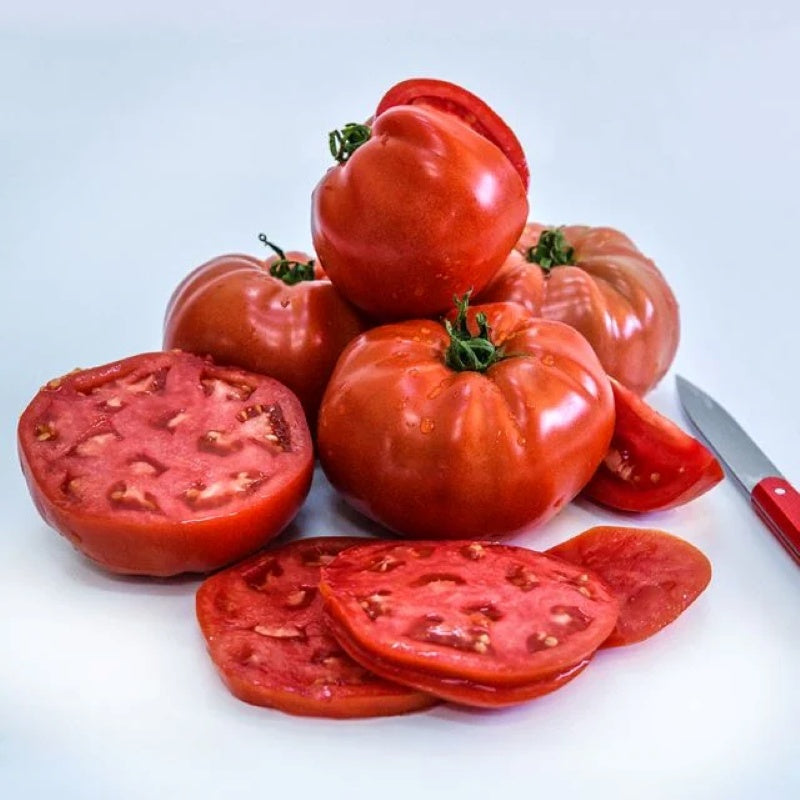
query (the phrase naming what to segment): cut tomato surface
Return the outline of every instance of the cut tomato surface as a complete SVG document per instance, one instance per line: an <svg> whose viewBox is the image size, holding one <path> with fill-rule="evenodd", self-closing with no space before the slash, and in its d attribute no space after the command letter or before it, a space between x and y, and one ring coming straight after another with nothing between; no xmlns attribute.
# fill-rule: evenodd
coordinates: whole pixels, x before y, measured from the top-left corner
<svg viewBox="0 0 800 800"><path fill-rule="evenodd" d="M300 540L259 555L207 579L198 590L196 601L197 617L211 657L225 684L236 697L255 705L273 707L298 715L333 717L362 717L398 714L428 707L437 701L429 695L379 678L351 659L332 636L323 618L323 604L318 589L320 567L330 562L338 552L363 540L345 537L322 537Z"/></svg>
<svg viewBox="0 0 800 800"><path fill-rule="evenodd" d="M99 367L71 373L44 386L23 413L18 426L18 441L23 471L33 498L43 518L87 556L114 572L163 576L187 572L208 572L250 554L278 533L292 520L309 491L313 469L312 442L299 400L277 380L238 369L219 367L208 359L173 351L144 354Z"/></svg>
<svg viewBox="0 0 800 800"><path fill-rule="evenodd" d="M626 645L644 640L675 620L705 589L711 578L711 565L707 557L690 543L661 530L598 526L546 551L550 555L592 571L601 577L617 597L620 604L619 619L604 646Z"/></svg>
<svg viewBox="0 0 800 800"><path fill-rule="evenodd" d="M516 135L497 113L481 99L461 86L443 80L424 78L415 78L400 82L387 91L379 103L376 112L376 117L388 109L400 105L421 105L456 116L471 128L498 147L515 167L527 191L529 184L530 175L524 151Z"/></svg>
<svg viewBox="0 0 800 800"><path fill-rule="evenodd" d="M663 510L684 504L703 494L722 480L724 475L721 465L714 456L702 443L685 432L676 424L656 411L632 391L611 378L616 416L613 438L604 460L582 493L603 506L620 510L636 512Z"/></svg>
<svg viewBox="0 0 800 800"><path fill-rule="evenodd" d="M614 628L619 603L597 577L579 568L520 547L464 541L446 542L363 543L347 550L322 569L320 586L328 613L343 644L358 658L359 653L377 671L432 691L450 681L457 687L454 695L437 690L440 695L466 702L474 691L489 700L492 693L525 699L531 683L560 681L560 676L588 659Z"/></svg>

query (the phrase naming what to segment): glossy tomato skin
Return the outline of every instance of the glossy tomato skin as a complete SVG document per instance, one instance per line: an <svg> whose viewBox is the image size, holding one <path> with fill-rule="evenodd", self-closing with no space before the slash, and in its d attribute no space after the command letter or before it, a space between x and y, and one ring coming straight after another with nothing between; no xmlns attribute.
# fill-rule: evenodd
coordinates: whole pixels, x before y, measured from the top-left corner
<svg viewBox="0 0 800 800"><path fill-rule="evenodd" d="M580 491L606 453L614 422L613 398L607 378L587 342L572 329L559 323L531 318L519 305L509 303L475 307L470 313L486 312L495 341L509 356L482 372L450 370L444 360L449 338L442 324L429 321L407 321L372 329L354 340L342 354L323 398L318 431L318 458L329 480L353 507L395 532L415 538L506 537L550 518Z"/></svg>
<svg viewBox="0 0 800 800"><path fill-rule="evenodd" d="M591 570L602 578L620 602L620 613L613 631L603 643L604 647L627 645L647 639L672 622L705 590L711 580L712 568L708 558L692 544L661 530L606 526L599 526L588 530L548 550L547 554Z"/></svg>
<svg viewBox="0 0 800 800"><path fill-rule="evenodd" d="M528 206L525 188L514 167L500 149L452 115L418 106L397 106L382 113L373 123L371 138L354 152L347 162L329 170L314 190L312 204L312 233L314 246L332 282L348 300L379 321L428 316L450 309L454 295L482 288L502 264L524 227Z"/></svg>
<svg viewBox="0 0 800 800"><path fill-rule="evenodd" d="M606 227L566 226L561 229L568 245L574 248L574 263L555 266L547 273L537 264L527 260L526 255L547 227L537 223L529 223L514 250L480 296L482 302L511 301L520 303L533 314L564 322L581 332L591 344L607 372L637 394L644 394L656 385L668 370L676 353L680 335L679 308L673 293L661 272L622 232Z"/></svg>
<svg viewBox="0 0 800 800"><path fill-rule="evenodd" d="M42 517L86 556L112 572L163 577L182 573L211 571L249 554L277 534L294 518L310 488L314 462L310 436L299 401L287 388L272 379L237 369L225 368L184 352L143 354L95 368L73 372L42 387L21 416L17 430L20 461L33 500Z"/></svg>
<svg viewBox="0 0 800 800"><path fill-rule="evenodd" d="M318 409L325 386L339 355L349 341L368 327L368 323L336 290L317 265L316 278L289 285L268 272L276 257L264 261L245 255L230 254L216 258L194 270L178 285L169 302L164 323L164 349L178 348L201 355L211 355L218 363L233 365L272 377L289 387L300 399L311 429L315 428ZM306 263L310 256L298 251L287 252L287 258Z"/></svg>
<svg viewBox="0 0 800 800"><path fill-rule="evenodd" d="M335 536L301 539L267 551L207 578L196 593L196 615L213 662L225 684L236 697L254 705L272 707L297 715L339 718L382 716L409 712L434 705L436 698L378 678L348 657L331 634L323 618L323 604L318 589L320 569L344 549L365 540Z"/></svg>
<svg viewBox="0 0 800 800"><path fill-rule="evenodd" d="M616 416L614 433L608 452L584 491L585 496L605 506L623 511L638 512L661 511L682 505L704 494L723 479L724 473L718 460L701 442L688 434L672 421L657 412L640 397L612 379Z"/></svg>
<svg viewBox="0 0 800 800"><path fill-rule="evenodd" d="M355 545L336 557L321 570L320 588L331 628L342 646L352 657L380 675L455 702L492 707L515 704L557 689L578 674L614 627L619 604L602 581L584 569L520 547L464 540L448 542L374 542Z"/></svg>

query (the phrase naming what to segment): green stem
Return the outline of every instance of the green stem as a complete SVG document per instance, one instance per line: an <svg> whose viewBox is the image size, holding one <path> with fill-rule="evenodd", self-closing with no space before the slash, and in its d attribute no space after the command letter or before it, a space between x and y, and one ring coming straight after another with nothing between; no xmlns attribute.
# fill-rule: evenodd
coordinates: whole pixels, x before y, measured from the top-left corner
<svg viewBox="0 0 800 800"><path fill-rule="evenodd" d="M371 138L371 128L366 125L355 123L348 123L340 130L334 130L329 133L329 146L331 154L339 164L345 164L356 150Z"/></svg>
<svg viewBox="0 0 800 800"><path fill-rule="evenodd" d="M269 240L265 234L261 233L258 238L260 242L269 248L278 256L278 260L271 264L269 270L270 275L279 279L288 285L294 285L303 281L315 280L314 269L314 259L304 262L297 261L288 258L283 250Z"/></svg>
<svg viewBox="0 0 800 800"><path fill-rule="evenodd" d="M457 312L455 321L444 320L444 325L450 337L450 343L445 355L445 364L455 371L474 371L483 372L504 357L502 349L497 347L491 339L491 333L486 316L482 311L474 317L479 329L477 335L472 335L467 324L467 312L469 305L470 289L461 298L453 297Z"/></svg>
<svg viewBox="0 0 800 800"><path fill-rule="evenodd" d="M526 254L526 258L529 262L538 264L547 275L554 266L575 264L574 247L568 246L562 227L543 230L536 245L529 248Z"/></svg>

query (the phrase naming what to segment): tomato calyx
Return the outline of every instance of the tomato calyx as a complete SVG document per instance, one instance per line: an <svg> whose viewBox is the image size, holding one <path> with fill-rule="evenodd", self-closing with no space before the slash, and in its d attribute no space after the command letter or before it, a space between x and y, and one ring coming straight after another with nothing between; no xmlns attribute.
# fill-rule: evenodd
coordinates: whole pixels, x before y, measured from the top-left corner
<svg viewBox="0 0 800 800"><path fill-rule="evenodd" d="M444 324L450 339L450 343L445 354L445 364L454 371L471 371L484 372L495 363L504 357L503 348L495 345L491 338L491 333L485 313L481 312L476 315L475 320L478 326L478 332L475 336L469 330L467 314L471 289L460 298L453 296L457 310L456 321L444 320Z"/></svg>
<svg viewBox="0 0 800 800"><path fill-rule="evenodd" d="M538 264L546 275L550 273L551 268L562 265L575 265L574 248L567 243L561 227L543 230L536 244L527 249L526 258L530 263Z"/></svg>
<svg viewBox="0 0 800 800"><path fill-rule="evenodd" d="M314 259L305 262L289 259L281 248L269 241L266 235L262 233L258 237L260 242L271 249L279 258L269 266L269 275L279 279L289 286L295 285L304 281L310 281L315 279L314 266Z"/></svg>
<svg viewBox="0 0 800 800"><path fill-rule="evenodd" d="M370 139L372 131L368 125L351 122L344 125L342 129L333 130L329 134L329 146L331 154L340 165L346 163L356 150Z"/></svg>

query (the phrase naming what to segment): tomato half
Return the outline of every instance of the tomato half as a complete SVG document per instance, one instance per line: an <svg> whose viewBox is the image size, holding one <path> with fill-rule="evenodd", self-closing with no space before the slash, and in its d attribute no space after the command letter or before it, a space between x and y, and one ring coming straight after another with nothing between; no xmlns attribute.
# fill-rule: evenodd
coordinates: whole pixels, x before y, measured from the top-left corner
<svg viewBox="0 0 800 800"><path fill-rule="evenodd" d="M633 391L643 395L666 374L676 353L680 332L678 305L666 280L652 261L640 252L628 237L615 229L572 226L552 229L537 223L528 224L514 251L480 295L481 302L513 301L520 303L533 314L561 321L579 330L590 342L607 372Z"/></svg>
<svg viewBox="0 0 800 800"><path fill-rule="evenodd" d="M705 555L690 543L660 530L598 526L548 550L547 554L589 569L601 577L619 600L620 612L615 628L603 646L628 645L648 638L676 619L705 589L711 580L711 564Z"/></svg>
<svg viewBox="0 0 800 800"><path fill-rule="evenodd" d="M320 463L333 486L358 510L401 535L423 538L493 538L507 536L552 517L582 489L606 454L613 427L613 400L608 380L588 343L576 331L560 323L532 318L521 306L510 303L474 307L449 326L421 319L377 327L357 337L342 354L324 396L320 411L318 445Z"/></svg>
<svg viewBox="0 0 800 800"><path fill-rule="evenodd" d="M529 171L524 151L517 137L504 121L484 101L461 86L442 80L426 78L416 78L403 81L389 89L378 104L376 116L397 105L416 105L428 107L456 116L474 130L497 146L506 156L517 171L526 189L529 185Z"/></svg>
<svg viewBox="0 0 800 800"><path fill-rule="evenodd" d="M246 255L227 255L216 258L197 268L180 283L169 301L164 326L164 349L179 348L201 355L211 355L218 363L233 365L273 377L287 386L299 397L313 432L322 394L338 357L348 342L369 325L320 273L319 266L304 253L296 251L279 252L263 261Z"/></svg>
<svg viewBox="0 0 800 800"><path fill-rule="evenodd" d="M365 540L345 537L322 537L299 540L260 555L209 578L200 586L196 598L197 617L211 657L224 682L235 696L251 704L273 707L298 715L333 717L363 717L399 714L427 707L437 702L433 697L377 677L346 655L323 622L323 604L318 589L320 569L344 549Z"/></svg>
<svg viewBox="0 0 800 800"><path fill-rule="evenodd" d="M528 209L526 190L514 167L502 151L455 116L425 106L403 105L390 108L376 118L371 128L352 124L338 133L338 165L329 170L314 190L312 201L312 234L314 247L335 287L351 302L377 320L387 320L431 316L448 310L454 295L482 288L504 261L523 229Z"/></svg>
<svg viewBox="0 0 800 800"><path fill-rule="evenodd" d="M69 539L79 551L113 572L160 576L212 570L249 554L282 530L292 520L310 489L313 466L312 442L299 401L287 388L273 379L236 369L217 366L210 360L175 351L140 355L92 369L73 372L44 386L22 414L17 431L21 465L35 503L44 520Z"/></svg>
<svg viewBox="0 0 800 800"><path fill-rule="evenodd" d="M684 504L703 494L722 480L725 475L717 459L703 444L685 432L673 422L657 412L638 396L612 379L616 416L613 438L603 462L584 490L584 495L598 503L614 509L636 512L663 510Z"/></svg>
<svg viewBox="0 0 800 800"><path fill-rule="evenodd" d="M320 590L339 642L357 660L365 658L371 669L397 680L457 702L492 706L519 702L557 688L578 673L614 627L619 604L600 580L584 570L523 548L470 541L438 542L363 543L345 550L321 570Z"/></svg>

